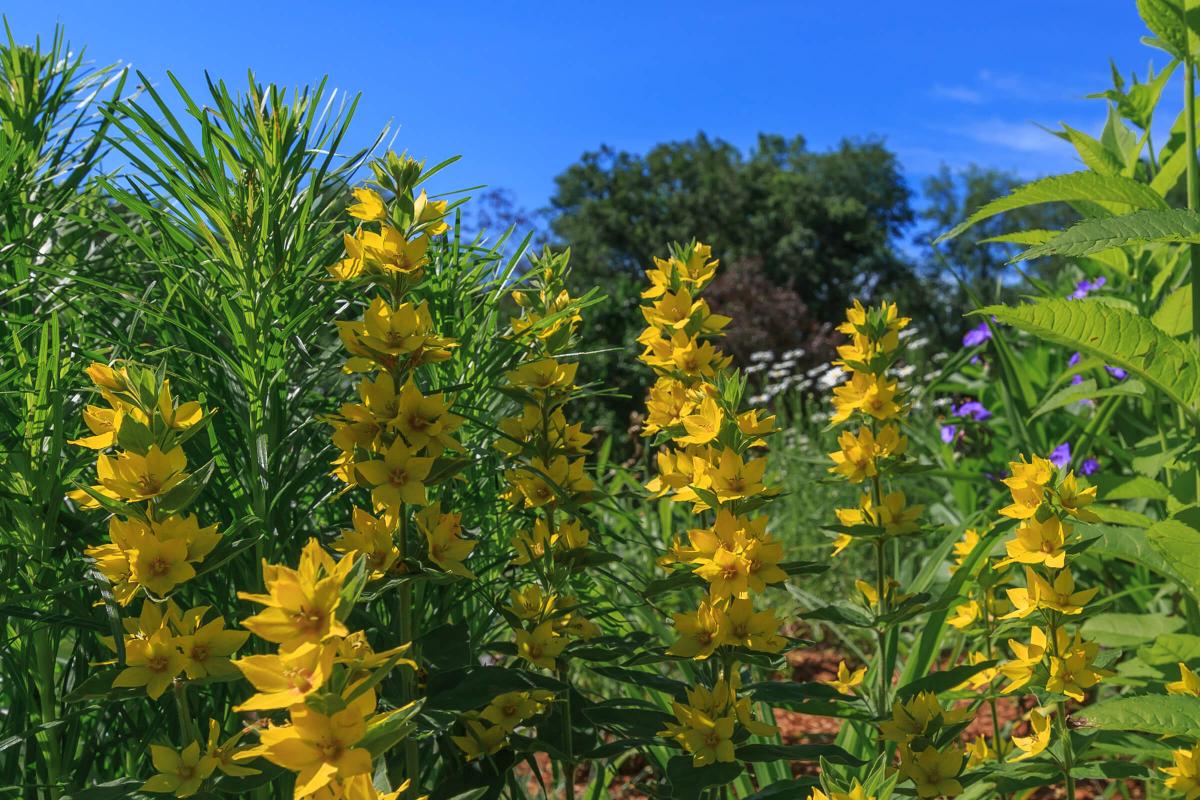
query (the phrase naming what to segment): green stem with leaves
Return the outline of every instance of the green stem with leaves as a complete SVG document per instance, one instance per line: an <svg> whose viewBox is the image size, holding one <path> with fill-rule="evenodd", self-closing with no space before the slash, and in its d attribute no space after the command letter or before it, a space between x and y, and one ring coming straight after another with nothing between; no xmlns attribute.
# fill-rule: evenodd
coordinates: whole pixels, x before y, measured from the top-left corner
<svg viewBox="0 0 1200 800"><path fill-rule="evenodd" d="M1200 169L1197 158L1195 94L1195 66L1190 53L1184 57L1185 81L1185 143L1188 153L1186 168L1187 208L1194 213L1200 209ZM1200 351L1200 245L1190 244L1189 248L1192 312L1192 345ZM1200 500L1200 460L1197 460L1195 470L1196 497Z"/></svg>
<svg viewBox="0 0 1200 800"><path fill-rule="evenodd" d="M1069 800L1075 800L1076 796L1075 787L1075 780L1072 773L1075 765L1075 760L1067 717L1067 708L1064 700L1059 700L1056 705L1056 722L1062 743L1062 751L1063 755L1062 764L1065 781L1066 795ZM1049 631L1049 638L1053 655L1057 658L1062 658L1058 645L1058 634L1062 623L1056 616L1050 620Z"/></svg>

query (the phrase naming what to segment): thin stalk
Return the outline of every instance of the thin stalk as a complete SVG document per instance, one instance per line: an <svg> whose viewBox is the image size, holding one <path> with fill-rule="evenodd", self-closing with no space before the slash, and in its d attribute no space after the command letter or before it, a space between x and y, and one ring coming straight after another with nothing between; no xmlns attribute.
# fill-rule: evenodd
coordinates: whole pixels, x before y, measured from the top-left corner
<svg viewBox="0 0 1200 800"><path fill-rule="evenodd" d="M187 685L184 681L176 680L173 686L173 693L178 714L181 739L181 746L185 747L197 738L186 694Z"/></svg>
<svg viewBox="0 0 1200 800"><path fill-rule="evenodd" d="M563 750L566 757L563 766L564 796L570 800L575 800L575 762L572 732L572 709L568 668L565 664L559 668L559 679L568 687L564 693L563 719Z"/></svg>
<svg viewBox="0 0 1200 800"><path fill-rule="evenodd" d="M1064 700L1059 700L1056 705L1056 722L1063 744L1063 767L1067 800L1075 800L1076 796L1075 787L1075 780L1072 774L1075 761L1068 723L1066 704ZM1057 659L1062 657L1058 647L1058 633L1061 623L1056 618L1051 625L1049 635L1052 651Z"/></svg>
<svg viewBox="0 0 1200 800"><path fill-rule="evenodd" d="M41 723L44 727L57 720L57 706L54 655L50 640L45 629L40 629L35 633L33 642L37 666L36 679L39 701ZM57 732L52 726L44 730L39 737L45 743L48 793L49 799L56 800L62 795L59 783L61 772L61 750Z"/></svg>
<svg viewBox="0 0 1200 800"><path fill-rule="evenodd" d="M405 581L399 588L399 632L402 642L412 643L414 638L414 625L412 610L412 581ZM412 782L413 792L419 791L420 768L418 743L410 736L404 739L405 775ZM408 520L407 504L401 502L399 518L399 535L398 550L401 563L407 558ZM406 705L416 698L416 673L405 671L402 676L402 705ZM411 655L416 662L416 654L414 650Z"/></svg>
<svg viewBox="0 0 1200 800"><path fill-rule="evenodd" d="M1194 212L1200 209L1200 170L1198 166L1196 141L1195 88L1195 66L1189 54L1184 58L1185 78L1185 137L1188 154L1186 165L1187 208ZM1189 247L1192 311L1192 345L1200 351L1200 245L1192 244ZM1200 459L1195 466L1196 497L1200 500ZM1200 423L1196 431L1200 434Z"/></svg>
<svg viewBox="0 0 1200 800"><path fill-rule="evenodd" d="M876 559L876 575L877 613L879 617L886 615L887 611L886 591L887 587L885 538L881 536L875 541ZM879 692L877 706L881 717L887 713L887 701L890 679L886 665L886 631L881 627L876 628L878 651L877 655L879 662ZM877 474L872 479L873 503L877 514L881 513L883 499L881 481Z"/></svg>

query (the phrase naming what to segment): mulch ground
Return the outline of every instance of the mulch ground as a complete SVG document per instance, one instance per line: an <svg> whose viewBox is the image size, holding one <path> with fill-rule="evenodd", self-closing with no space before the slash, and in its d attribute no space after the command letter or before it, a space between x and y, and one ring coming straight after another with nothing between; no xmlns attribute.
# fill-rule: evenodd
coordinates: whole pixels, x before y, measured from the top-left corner
<svg viewBox="0 0 1200 800"><path fill-rule="evenodd" d="M777 709L774 714L784 745L832 741L840 729L842 720ZM790 674L778 673L775 679L799 682L825 681L835 677L842 657L834 647L819 646L786 654ZM654 772L640 756L633 756L623 762L609 788L608 797L624 800L646 800L647 795L637 787L657 780ZM1033 704L1018 698L999 698L996 709L1001 727L1014 722L1016 732L1021 735L1028 733L1028 721L1023 721ZM969 741L981 735L992 735L991 709L985 704L978 709L976 717L964 732L964 740ZM1101 797L1106 784L1100 781L1083 781L1077 787L1076 800L1092 800ZM1051 787L1024 794L1019 800L1066 800L1065 788ZM518 775L525 775L531 795L540 792L540 785L526 764L517 766ZM550 760L540 753L536 758L546 786L553 786ZM577 794L582 794L589 784L589 768L584 764L576 774ZM816 774L816 763L794 762L792 770L795 776ZM1131 781L1128 785L1130 796L1136 800L1145 797L1140 783Z"/></svg>

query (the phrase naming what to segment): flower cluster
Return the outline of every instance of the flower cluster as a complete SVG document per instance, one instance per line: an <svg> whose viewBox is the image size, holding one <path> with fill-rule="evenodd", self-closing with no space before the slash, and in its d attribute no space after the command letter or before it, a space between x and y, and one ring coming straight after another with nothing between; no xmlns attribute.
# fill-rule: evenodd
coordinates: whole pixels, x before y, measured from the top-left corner
<svg viewBox="0 0 1200 800"><path fill-rule="evenodd" d="M856 507L837 509L838 535L834 543L834 555L840 553L858 538L871 539L882 549L887 539L916 532L921 506L910 506L902 490L885 491L885 483L902 463L908 448L908 438L902 433L901 422L908 411L898 381L889 375L900 352L900 332L910 323L908 318L899 316L895 304L882 303L879 307L868 309L856 300L837 330L849 337L849 342L838 347L838 364L848 375L848 380L833 389L833 425L850 422L858 428L847 428L838 437L839 450L829 453L834 463L828 470L852 484L867 484ZM877 586L878 603L886 604L886 590Z"/></svg>
<svg viewBox="0 0 1200 800"><path fill-rule="evenodd" d="M351 632L345 624L369 570L361 557L347 555L336 562L313 538L303 549L297 568L263 562L264 594L238 592L239 598L263 606L260 612L242 621L242 625L261 639L277 645L277 653L245 657L233 663L257 692L233 710L240 712L287 712L287 723L271 721L258 732L259 744L241 749L233 760L242 762L259 757L296 774L293 798L353 798L357 800L398 797L413 782L413 775L397 790L384 794L374 786L372 761L404 736L417 704L413 701L397 709L378 711L375 687L387 672L399 664L415 669L415 663L403 657L409 644L376 653L362 631Z"/></svg>
<svg viewBox="0 0 1200 800"><path fill-rule="evenodd" d="M191 477L183 444L201 430L208 417L197 402L175 403L167 379L153 371L132 365L113 367L94 362L86 371L106 406L87 405L82 416L91 434L70 443L98 451L96 469L98 484L71 491L68 496L86 510L103 508L113 513L108 525L109 543L88 548L86 554L112 586L113 596L122 605L127 605L142 591L153 598L162 598L196 575L194 566L204 561L220 540L215 525L201 527L195 517L181 513L202 488L204 471Z"/></svg>
<svg viewBox="0 0 1200 800"><path fill-rule="evenodd" d="M711 689L696 688L686 705L676 704L677 724L664 733L692 754L694 765L735 760L731 738L736 723L755 735L766 735L774 729L749 717L748 698L737 698L736 659L739 651L780 652L788 642L779 632L780 622L771 608L756 609L756 603L768 586L786 581L782 545L767 531L768 517L756 512L776 494L764 484L766 437L775 431L774 418L756 410L738 413L744 382L728 368L730 361L711 341L731 320L713 313L699 294L713 278L718 264L707 245L674 246L668 259L655 259L642 311L648 326L637 340L645 348L639 359L657 373L647 401L648 415L642 434L666 446L657 453L658 473L646 486L654 495L690 505L700 524L688 531L688 542L677 541L660 563L687 568L707 586L707 595L693 612L674 614L676 638L667 654L701 660L720 652L725 673Z"/></svg>
<svg viewBox="0 0 1200 800"><path fill-rule="evenodd" d="M463 420L449 411L451 402L444 393L422 389L421 367L450 359L455 342L437 334L427 303L412 296L425 273L431 239L447 230L445 201L430 201L425 192L415 193L421 178L421 163L389 153L382 163L373 163L377 186L393 195L389 203L374 188L356 188L349 214L365 223L345 239L346 256L329 270L335 280L351 282L373 296L361 320L338 323L340 338L349 355L344 371L365 374L357 386L358 402L345 403L333 419L333 442L340 452L333 472L349 489L357 486L369 491L373 513L354 508L351 529L344 531L334 546L342 553L363 555L374 578L413 570L408 531L412 507L426 507L414 520L425 539L428 562L449 573L472 577L463 563L475 544L462 536L459 516L442 512L440 504L430 503L428 487L448 477L453 461L444 455L462 448L452 436Z"/></svg>
<svg viewBox="0 0 1200 800"><path fill-rule="evenodd" d="M461 515L445 510L430 490L452 477L466 462L454 434L464 420L451 412L452 398L429 387L437 380L431 366L450 359L457 343L438 333L426 299L419 294L432 258L432 241L447 230L448 203L430 199L418 186L427 176L422 163L390 152L372 165L375 186L357 188L347 213L361 222L353 235L344 236L345 256L328 270L332 279L360 290L368 304L360 320L337 322L341 342L349 354L343 372L362 376L357 383L357 402L344 403L331 419L333 442L340 452L332 470L348 492L358 487L369 494L371 509L353 508L350 528L342 531L332 547L345 555L335 568L314 543L305 563L321 564L326 581L339 582L343 564L362 564L365 580L379 581L383 591L398 589L391 622L401 645L388 651L395 657L417 639L413 574L429 571L453 579L475 577L466 562L477 542L463 535ZM313 724L341 726L338 715L346 716L357 736L370 736L375 692L335 686L333 715L313 703L294 724L301 733ZM364 796L370 775L357 770L370 763L364 751L351 766L339 769L347 796ZM299 659L303 669L326 674L327 648L315 646L325 639L319 637L312 646L279 658ZM400 711L415 707L419 650L412 648L413 670L401 673ZM416 786L422 778L416 741L405 739L405 785ZM365 638L358 634L340 641L336 664L347 648L372 660ZM285 759L293 746L281 738L275 752ZM334 619L331 630L320 636L348 637ZM323 603L335 601L332 587L320 596ZM328 766L317 765L323 775L332 774ZM264 734L264 746L275 740ZM334 608L325 607L323 620Z"/></svg>
<svg viewBox="0 0 1200 800"><path fill-rule="evenodd" d="M515 413L498 421L499 437L493 445L505 458L506 499L520 523L511 541L512 587L503 613L514 631L516 655L529 665L567 675L566 649L573 640L590 640L602 632L580 607L573 584L584 576L593 525L586 508L600 496L587 470L586 457L592 436L568 418L566 406L579 395L576 376L579 364L569 354L577 350L581 303L566 290L570 253L546 251L531 258L531 267L511 295L517 309L512 319L509 340L519 352L500 391L518 404ZM546 710L554 695L537 692L499 695L484 712L463 717L466 735L454 738L470 759L502 748L516 725ZM515 702L512 713L499 713Z"/></svg>
<svg viewBox="0 0 1200 800"><path fill-rule="evenodd" d="M906 700L899 701L893 706L892 717L879 726L884 740L898 744L900 759L900 772L914 782L918 797L927 798L947 796L952 797L962 793L963 788L957 777L963 766L965 753L958 743L958 737L969 713L963 709L944 709L932 692L921 692Z"/></svg>
<svg viewBox="0 0 1200 800"><path fill-rule="evenodd" d="M1051 739L1051 706L1062 730L1066 731L1066 698L1083 703L1086 692L1111 673L1096 664L1099 646L1084 639L1078 626L1071 633L1069 622L1078 619L1099 589L1078 587L1068 561L1078 540L1073 521L1097 521L1096 515L1087 508L1096 499L1096 487L1081 488L1073 472L1058 470L1050 460L1035 456L1030 459L1010 463L1010 476L1004 480L1013 501L1001 510L1001 516L1017 521L1011 537L1004 542L1005 556L993 565L1004 577L1017 568L1023 576L1025 585L1005 590L1010 608L998 618L1002 620L1025 620L1037 617L1040 623L1031 625L1024 640L1013 638L1007 642L1013 657L1000 666L1000 672L1008 682L1001 691L1006 694L1022 690L1037 694L1040 706L1030 714L1031 735L1012 737L1018 754L1013 760L1032 758L1046 751ZM1071 769L1070 742L1063 742L1063 769Z"/></svg>

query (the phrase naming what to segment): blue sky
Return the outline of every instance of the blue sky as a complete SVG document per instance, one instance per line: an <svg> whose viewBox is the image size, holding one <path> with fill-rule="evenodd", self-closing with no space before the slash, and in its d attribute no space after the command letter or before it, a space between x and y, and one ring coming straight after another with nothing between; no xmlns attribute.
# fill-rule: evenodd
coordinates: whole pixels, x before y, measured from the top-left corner
<svg viewBox="0 0 1200 800"><path fill-rule="evenodd" d="M456 185L488 184L511 189L524 207L544 206L553 189L553 177L585 151L604 144L637 152L702 131L744 147L761 131L804 135L813 149L829 148L844 137L882 136L897 153L913 186L944 162L954 167L974 162L1012 169L1030 177L1073 168L1070 148L1034 126L1062 122L1097 133L1104 119L1104 104L1082 96L1109 86L1108 59L1114 58L1125 74L1166 58L1138 43L1143 31L1132 0L1006 0L1002 3L940 0L832 2L587 2L321 3L295 2L21 2L5 11L19 41L49 35L57 21L96 62L128 62L161 85L169 68L190 88L202 90L204 69L241 86L250 67L260 80L298 86L328 73L333 87L363 93L353 137L363 145L389 121L398 131L396 145L432 162L457 153L465 157L450 173Z"/></svg>

